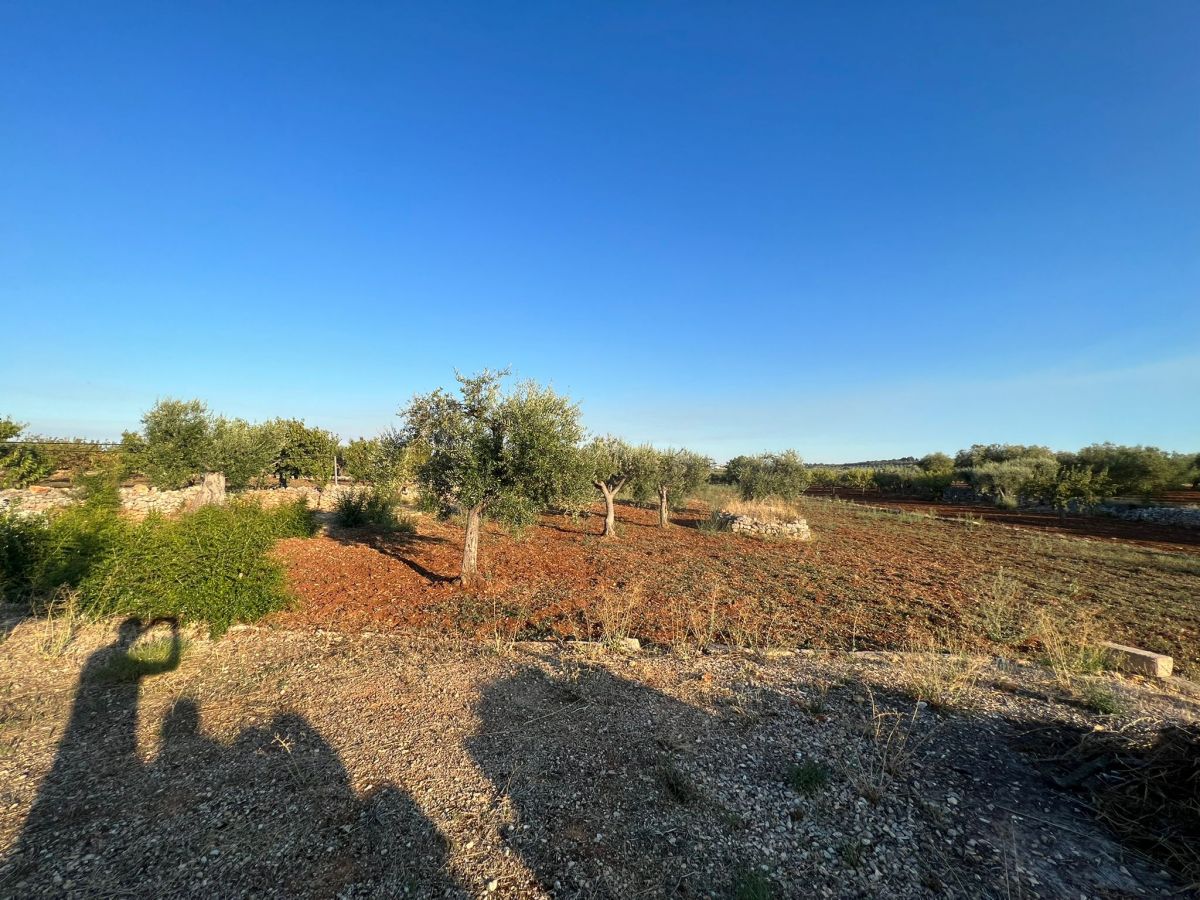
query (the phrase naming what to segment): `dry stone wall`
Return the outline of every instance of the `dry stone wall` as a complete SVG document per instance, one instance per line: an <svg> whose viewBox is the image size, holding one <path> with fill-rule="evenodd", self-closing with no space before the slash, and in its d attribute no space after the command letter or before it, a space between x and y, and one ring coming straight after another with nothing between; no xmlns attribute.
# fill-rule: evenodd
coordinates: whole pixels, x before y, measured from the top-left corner
<svg viewBox="0 0 1200 900"><path fill-rule="evenodd" d="M209 503L223 503L227 500L223 476L209 476L204 482L179 490L162 490L143 484L119 488L122 509L134 518L143 518L152 512L167 514L193 509ZM34 486L29 488L0 490L0 510L13 509L27 515L35 515L78 502L75 491L69 488ZM345 485L327 485L323 491L311 486L294 486L284 489L265 489L245 491L233 496L250 499L268 508L303 498L313 509L328 510L335 508L339 496L352 488Z"/></svg>
<svg viewBox="0 0 1200 900"><path fill-rule="evenodd" d="M736 515L725 513L720 516L721 527L736 533L781 537L787 539L805 541L811 540L812 535L806 520L800 519L789 522L769 522L742 515Z"/></svg>

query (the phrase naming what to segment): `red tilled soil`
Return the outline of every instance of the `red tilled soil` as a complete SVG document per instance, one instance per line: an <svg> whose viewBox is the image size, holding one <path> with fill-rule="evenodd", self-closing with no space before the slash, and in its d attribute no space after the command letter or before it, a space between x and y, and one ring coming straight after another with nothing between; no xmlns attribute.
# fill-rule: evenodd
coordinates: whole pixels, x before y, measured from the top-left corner
<svg viewBox="0 0 1200 900"><path fill-rule="evenodd" d="M587 638L627 635L662 644L722 643L850 648L897 648L958 641L984 648L992 631L983 608L991 602L1012 611L1023 634L1012 642L1028 648L1037 637L1030 629L1037 609L1050 609L1070 629L1085 615L1099 618L1106 637L1174 655L1182 671L1200 661L1200 561L1188 553L1168 554L1017 529L896 515L847 505L810 502L806 512L816 539L810 543L759 539L698 529L700 509L680 514L670 530L656 527L656 512L622 504L618 509L619 539L600 539L600 517L547 516L517 537L494 525L487 526L480 553L485 582L467 592L452 581L460 562L462 530L454 524L421 517L416 536L383 536L364 531L335 530L330 536L284 541L278 551L300 603L276 619L291 627L337 630L432 630L476 639Z"/></svg>
<svg viewBox="0 0 1200 900"><path fill-rule="evenodd" d="M890 509L914 511L950 518L974 518L1001 524L1066 534L1093 539L1133 544L1171 551L1196 552L1200 545L1200 529L1136 522L1099 515L1085 515L1073 514L1062 516L1052 512L1039 512L1021 509L1005 509L979 504L951 504L911 498L895 498L869 493L837 491L837 499ZM1200 503L1197 492L1179 491L1165 496L1173 504ZM813 496L830 496L830 491L809 491Z"/></svg>

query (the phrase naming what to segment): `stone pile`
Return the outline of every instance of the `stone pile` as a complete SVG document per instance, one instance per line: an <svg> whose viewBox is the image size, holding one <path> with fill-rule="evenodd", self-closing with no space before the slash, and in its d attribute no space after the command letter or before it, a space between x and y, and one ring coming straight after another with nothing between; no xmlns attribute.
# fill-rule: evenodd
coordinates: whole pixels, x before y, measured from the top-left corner
<svg viewBox="0 0 1200 900"><path fill-rule="evenodd" d="M793 540L806 541L811 540L811 530L804 519L787 522L773 522L756 519L749 516L723 513L718 516L721 528L737 533L780 537Z"/></svg>
<svg viewBox="0 0 1200 900"><path fill-rule="evenodd" d="M1190 506L1188 507L1153 507L1131 508L1113 512L1112 514L1123 519L1161 525L1168 525L1195 528L1200 528L1200 507Z"/></svg>

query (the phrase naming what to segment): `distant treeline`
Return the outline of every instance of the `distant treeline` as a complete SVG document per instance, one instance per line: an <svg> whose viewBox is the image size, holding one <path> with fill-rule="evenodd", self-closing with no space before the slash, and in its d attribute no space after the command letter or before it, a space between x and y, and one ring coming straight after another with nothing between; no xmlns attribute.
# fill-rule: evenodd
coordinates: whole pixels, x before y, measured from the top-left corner
<svg viewBox="0 0 1200 900"><path fill-rule="evenodd" d="M118 446L82 440L48 441L22 435L23 427L7 418L0 419L0 487L19 487L42 480L56 472L84 472L103 466L115 469L122 478L140 474L163 489L187 486L200 472L221 471L232 489L305 477L323 485L339 470L358 481L376 483L412 480L426 460L430 449L396 431L343 444L336 435L298 420L277 418L260 424L213 414L202 401L162 400L143 416L140 431L125 432ZM1200 454L1171 452L1152 447L1103 443L1068 452L1037 445L976 444L952 456L942 453L833 466L806 464L796 450L736 457L711 473L714 479L737 485L746 498L795 497L811 487L863 491L941 499L954 484L967 487L976 498L1002 505L1045 504L1061 508L1086 508L1114 496L1149 497L1200 482ZM636 473L654 469L649 448L634 454L624 443L609 441L621 464L613 467L620 483L635 486L639 495L653 495ZM699 470L690 455L687 459L690 472ZM684 466L681 457L671 465Z"/></svg>
<svg viewBox="0 0 1200 900"><path fill-rule="evenodd" d="M811 487L868 491L938 500L955 484L965 485L977 497L1006 507L1026 503L1050 505L1060 509L1087 508L1114 496L1149 497L1190 486L1196 487L1200 481L1200 454L1171 452L1154 447L1094 444L1077 451L1052 451L1048 447L1010 444L977 444L952 456L935 452L909 464L824 466L804 466L794 451L735 457L726 464L722 479L739 486L744 497L751 498L772 494L794 497Z"/></svg>

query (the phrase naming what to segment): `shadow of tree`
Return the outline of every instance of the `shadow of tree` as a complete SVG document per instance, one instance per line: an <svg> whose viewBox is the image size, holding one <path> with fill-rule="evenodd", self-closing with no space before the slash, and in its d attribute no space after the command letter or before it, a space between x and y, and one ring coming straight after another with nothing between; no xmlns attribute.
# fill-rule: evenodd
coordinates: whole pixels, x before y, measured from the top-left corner
<svg viewBox="0 0 1200 900"><path fill-rule="evenodd" d="M443 537L399 532L383 532L370 528L339 528L330 530L329 536L340 544L367 546L405 565L432 584L456 582L458 575L447 575L433 572L415 558L414 549L422 546L443 545L449 542Z"/></svg>

